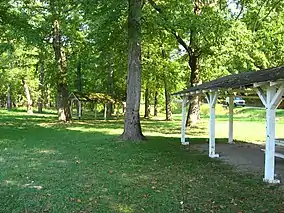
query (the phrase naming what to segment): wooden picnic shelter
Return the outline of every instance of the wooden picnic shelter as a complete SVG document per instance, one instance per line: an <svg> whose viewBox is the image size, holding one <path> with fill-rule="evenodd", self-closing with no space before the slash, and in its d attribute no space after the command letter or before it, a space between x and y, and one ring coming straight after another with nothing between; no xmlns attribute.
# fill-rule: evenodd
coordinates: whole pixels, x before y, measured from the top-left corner
<svg viewBox="0 0 284 213"><path fill-rule="evenodd" d="M243 72L222 77L175 93L172 95L182 97L182 116L181 139L182 145L189 145L189 142L186 142L186 107L189 101L188 101L191 96L204 95L209 105L210 109L209 136L209 157L213 158L217 158L220 156L216 153L215 146L215 108L218 97L223 96L229 96L229 123L228 142L233 144L233 114L234 104L233 100L234 96L239 93L246 94L254 94L260 99L266 110L266 134L265 157L265 162L264 181L270 183L279 183L280 181L275 179L275 156L284 158L284 155L275 152L275 144L284 146L283 139L276 139L275 135L276 115L276 110L281 102L284 94L284 66L276 67L257 71Z"/></svg>

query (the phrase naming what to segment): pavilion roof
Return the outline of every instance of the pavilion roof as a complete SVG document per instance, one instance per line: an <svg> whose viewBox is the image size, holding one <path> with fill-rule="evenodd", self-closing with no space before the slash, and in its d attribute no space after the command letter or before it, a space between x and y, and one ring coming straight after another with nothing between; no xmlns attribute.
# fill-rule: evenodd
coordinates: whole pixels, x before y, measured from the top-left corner
<svg viewBox="0 0 284 213"><path fill-rule="evenodd" d="M174 93L173 95L177 96L181 96L186 95L212 91L217 90L243 89L246 88L253 87L254 83L267 82L274 82L278 80L284 80L284 66L279 66L281 67L276 67L257 71L243 72L238 74L234 74L226 76L198 85L197 86Z"/></svg>
<svg viewBox="0 0 284 213"><path fill-rule="evenodd" d="M72 92L71 95L72 98L72 95L76 97L78 100L88 102L106 103L113 103L118 102L112 98L112 97L107 94L101 93L90 93L86 94L77 92Z"/></svg>

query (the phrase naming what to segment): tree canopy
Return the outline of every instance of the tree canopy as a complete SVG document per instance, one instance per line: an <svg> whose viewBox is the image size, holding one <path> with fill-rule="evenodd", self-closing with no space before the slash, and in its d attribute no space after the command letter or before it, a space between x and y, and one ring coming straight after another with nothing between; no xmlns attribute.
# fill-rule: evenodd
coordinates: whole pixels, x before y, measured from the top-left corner
<svg viewBox="0 0 284 213"><path fill-rule="evenodd" d="M92 1L32 0L2 0L0 4L0 91L0 106L8 106L8 102L15 106L27 105L38 106L39 111L47 107L57 107L60 120L66 121L70 120L68 96L72 92L77 92L82 94L103 93L115 100L127 101L126 110L132 108L136 114L140 109L140 99L145 105L145 117L156 114L159 106L166 111L167 119L170 119L171 103L170 94L177 90L184 89L209 80L229 74L282 65L284 60L284 27L283 1L275 0L252 0L248 1L238 0L212 0L170 1L152 0L106 1L96 0ZM196 113L198 119L198 100L192 100L190 113ZM129 98L134 90L138 101L131 103ZM110 103L107 109L111 115L116 104ZM154 105L155 113L150 112L150 105ZM136 126L140 125L138 112ZM125 124L132 117L126 116ZM137 50L130 51L137 44Z"/></svg>

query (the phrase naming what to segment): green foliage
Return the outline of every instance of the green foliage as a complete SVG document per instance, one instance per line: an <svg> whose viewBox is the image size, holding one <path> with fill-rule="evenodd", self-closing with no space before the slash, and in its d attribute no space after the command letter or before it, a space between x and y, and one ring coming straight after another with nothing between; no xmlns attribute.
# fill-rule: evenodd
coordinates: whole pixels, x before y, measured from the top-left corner
<svg viewBox="0 0 284 213"><path fill-rule="evenodd" d="M44 99L50 94L53 103L55 102L58 74L52 43L52 22L53 14L57 15L60 20L62 43L67 56L68 72L68 83L70 91L78 91L79 78L83 93L89 93L94 92L108 94L113 99L126 100L127 60L127 1L107 1L96 0L89 2L81 0L77 1L71 0L54 2L56 11L50 6L50 1L44 0L11 1L3 0L0 4L0 29L2 33L0 39L0 95L2 102L6 101L7 86L11 85L13 99L17 102L25 99L20 78L25 77L31 89L32 97L35 103L40 94L38 65L41 63L44 70ZM142 32L142 92L150 88L150 99L153 104L155 90L159 92L159 102L161 106L164 102L164 88L166 79L170 92L186 88L189 83L188 55L177 41L175 36L179 35L199 57L200 79L205 82L228 74L282 65L284 61L283 35L284 27L283 3L276 0L268 1L264 0L236 1L207 1L170 1L155 1L160 10L155 10L147 0L143 3ZM78 76L78 65L80 65L80 76Z"/></svg>

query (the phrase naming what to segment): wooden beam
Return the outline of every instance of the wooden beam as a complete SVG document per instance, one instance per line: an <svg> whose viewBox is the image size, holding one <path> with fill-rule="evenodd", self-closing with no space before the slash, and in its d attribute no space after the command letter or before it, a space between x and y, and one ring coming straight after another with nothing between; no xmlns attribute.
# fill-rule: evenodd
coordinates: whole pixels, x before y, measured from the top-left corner
<svg viewBox="0 0 284 213"><path fill-rule="evenodd" d="M276 93L272 99L270 105L271 103L271 108L276 109L278 107L282 100L282 97L284 93L284 84L282 84L279 89L278 89Z"/></svg>
<svg viewBox="0 0 284 213"><path fill-rule="evenodd" d="M270 86L276 86L284 84L284 79L279 79L281 80L278 80L274 82L270 82Z"/></svg>
<svg viewBox="0 0 284 213"><path fill-rule="evenodd" d="M261 89L263 88L258 87L260 88L257 88L257 93L262 102L265 107L267 107L266 96L264 93L265 92Z"/></svg>
<svg viewBox="0 0 284 213"><path fill-rule="evenodd" d="M256 82L258 83L254 83L253 86L255 88L262 87L270 84L268 83L270 82Z"/></svg>

